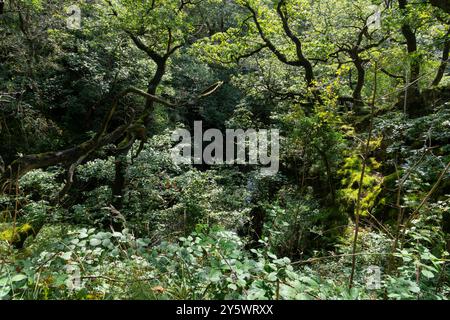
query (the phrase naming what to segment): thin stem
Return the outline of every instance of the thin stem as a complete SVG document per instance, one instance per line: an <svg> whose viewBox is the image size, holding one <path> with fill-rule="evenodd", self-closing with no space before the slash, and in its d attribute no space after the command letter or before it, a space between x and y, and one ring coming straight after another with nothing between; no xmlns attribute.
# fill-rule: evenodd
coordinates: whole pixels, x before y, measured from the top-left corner
<svg viewBox="0 0 450 320"><path fill-rule="evenodd" d="M360 225L361 202L363 187L363 183L366 171L367 163L367 159L369 154L370 148L370 143L372 138L373 128L373 122L376 97L377 89L377 64L375 61L374 76L374 86L373 95L371 103L371 114L370 121L369 132L365 147L364 153L362 157L362 168L360 177L358 193L356 206L355 211L355 227L353 244L352 251L352 266L351 273L349 281L349 289L351 289L353 285L354 277L356 266L356 260L357 242L359 233Z"/></svg>

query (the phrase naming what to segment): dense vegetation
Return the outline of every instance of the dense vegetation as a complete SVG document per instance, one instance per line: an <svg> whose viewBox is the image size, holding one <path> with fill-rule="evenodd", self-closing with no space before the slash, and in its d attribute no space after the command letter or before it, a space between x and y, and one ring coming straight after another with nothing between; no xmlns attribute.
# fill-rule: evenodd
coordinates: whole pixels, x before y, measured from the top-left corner
<svg viewBox="0 0 450 320"><path fill-rule="evenodd" d="M450 6L447 0L100 0L82 1L0 0L0 299L448 299L450 291L450 81L448 60L450 48ZM194 122L202 120L204 128L278 129L281 137L279 172L275 175L261 175L261 165L178 164L171 160L172 133L177 127L193 131ZM380 283L368 284L368 269L379 267ZM78 7L82 25L77 26Z"/></svg>

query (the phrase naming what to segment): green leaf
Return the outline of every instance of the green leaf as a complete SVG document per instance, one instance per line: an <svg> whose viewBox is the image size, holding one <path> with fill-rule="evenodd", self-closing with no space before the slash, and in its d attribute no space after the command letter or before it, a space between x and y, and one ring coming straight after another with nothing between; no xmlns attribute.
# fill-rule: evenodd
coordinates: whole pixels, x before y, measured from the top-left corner
<svg viewBox="0 0 450 320"><path fill-rule="evenodd" d="M86 233L80 233L78 237L79 239L83 239L88 237L88 234Z"/></svg>
<svg viewBox="0 0 450 320"><path fill-rule="evenodd" d="M118 232L114 231L116 232L113 232L112 236L116 238L118 238L122 237L122 233Z"/></svg>
<svg viewBox="0 0 450 320"><path fill-rule="evenodd" d="M233 290L237 290L237 287L234 283L230 283L228 286L229 289Z"/></svg>
<svg viewBox="0 0 450 320"><path fill-rule="evenodd" d="M27 276L23 274L18 274L16 275L11 278L11 282L17 282L27 279Z"/></svg>
<svg viewBox="0 0 450 320"><path fill-rule="evenodd" d="M214 282L219 282L221 279L222 274L219 270L215 269L212 269L209 275L209 281Z"/></svg>
<svg viewBox="0 0 450 320"><path fill-rule="evenodd" d="M66 260L70 260L72 253L73 252L68 251L70 252L66 252L63 254L61 256L62 259L68 261Z"/></svg>
<svg viewBox="0 0 450 320"><path fill-rule="evenodd" d="M0 300L6 298L6 300L11 289L9 288L11 287L3 287L1 288L0 289Z"/></svg>
<svg viewBox="0 0 450 320"><path fill-rule="evenodd" d="M318 287L318 283L311 278L309 277L303 276L302 278L301 276L299 280L311 286L312 287Z"/></svg>
<svg viewBox="0 0 450 320"><path fill-rule="evenodd" d="M275 272L273 272L269 274L267 278L269 282L270 281L273 282L277 280L277 273Z"/></svg>
<svg viewBox="0 0 450 320"><path fill-rule="evenodd" d="M277 256L274 254L270 252L268 252L267 255L268 257L273 259L277 259Z"/></svg>
<svg viewBox="0 0 450 320"><path fill-rule="evenodd" d="M419 293L421 291L419 285L418 287L416 283L412 283L409 288L410 291L414 293Z"/></svg>
<svg viewBox="0 0 450 320"><path fill-rule="evenodd" d="M0 281L0 287L5 286L9 283L9 278L7 277L3 277L5 278L1 278Z"/></svg>
<svg viewBox="0 0 450 320"><path fill-rule="evenodd" d="M113 244L112 243L109 239L106 239L102 241L102 246L106 247L106 248L110 249L114 248Z"/></svg>
<svg viewBox="0 0 450 320"><path fill-rule="evenodd" d="M358 299L359 295L359 290L356 288L352 288L350 291L350 298L354 300Z"/></svg>
<svg viewBox="0 0 450 320"><path fill-rule="evenodd" d="M101 240L94 238L95 239L91 239L89 243L90 243L91 246L97 246L101 244L102 242Z"/></svg>
<svg viewBox="0 0 450 320"><path fill-rule="evenodd" d="M434 274L431 271L423 269L421 272L423 276L424 274L424 276L429 279L434 278Z"/></svg>

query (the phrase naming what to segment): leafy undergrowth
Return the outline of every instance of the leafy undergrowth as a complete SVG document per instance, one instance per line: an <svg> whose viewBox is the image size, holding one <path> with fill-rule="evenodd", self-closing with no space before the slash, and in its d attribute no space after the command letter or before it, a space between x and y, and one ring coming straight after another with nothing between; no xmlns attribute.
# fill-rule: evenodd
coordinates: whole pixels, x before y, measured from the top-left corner
<svg viewBox="0 0 450 320"><path fill-rule="evenodd" d="M447 299L450 288L442 282L450 270L444 268L447 260L435 256L423 246L399 250L398 255L405 263L396 273L387 276L382 273L380 287L370 290L367 285L367 268L372 265L384 265L389 242L379 234L372 232L364 232L360 244L362 253L358 259L357 277L352 290L347 289L351 263L344 249L340 254L294 262L287 258L279 258L269 250L267 242L261 241L259 249L245 250L243 240L233 232L217 229L208 230L200 224L195 232L172 243L164 242L152 247L150 239L136 238L126 229L121 232L107 232L84 228L75 228L63 225L45 227L29 247L19 252L4 244L1 248L0 293L2 299L256 299L260 300L271 299L421 299ZM418 240L428 240L425 236L415 235Z"/></svg>
<svg viewBox="0 0 450 320"><path fill-rule="evenodd" d="M0 286L0 299L287 299L448 299L450 291L449 256L447 250L448 234L444 229L450 206L450 199L442 188L439 197L423 205L418 215L409 220L393 255L395 224L371 220L369 214L393 209L387 205L394 201L378 188L364 205L366 211L357 244L355 278L350 290L349 281L352 268L352 250L354 226L351 218L341 213L352 201L352 192L337 192L339 206L323 206L310 189L300 190L281 175L269 178L259 176L254 170L246 173L224 167L201 171L190 166L179 167L170 162L169 136L168 132L151 139L137 159L130 160L128 173L129 189L120 212L112 207L111 186L113 159L90 161L79 167L72 197L76 202L51 205L50 200L61 187L59 168L32 171L20 179L18 195L0 197L0 204L7 209L1 213L5 223L0 224ZM442 161L430 154L405 180L404 207L409 210L416 208L431 187ZM252 241L251 217L260 212L264 213L261 241ZM23 225L31 225L36 236L30 235L20 249L10 243ZM404 172L416 162L421 150L406 150ZM397 125L395 118L380 125L381 130L394 130ZM342 190L352 190L354 183L346 180L347 172L343 172ZM422 132L414 126L441 116L437 115L411 125L410 131ZM389 177L379 178L378 169L372 173L376 180L390 182ZM369 273L375 266L379 271L379 279ZM399 140L393 136L392 151ZM371 191L371 183L367 183L367 196ZM273 185L281 185L274 194Z"/></svg>

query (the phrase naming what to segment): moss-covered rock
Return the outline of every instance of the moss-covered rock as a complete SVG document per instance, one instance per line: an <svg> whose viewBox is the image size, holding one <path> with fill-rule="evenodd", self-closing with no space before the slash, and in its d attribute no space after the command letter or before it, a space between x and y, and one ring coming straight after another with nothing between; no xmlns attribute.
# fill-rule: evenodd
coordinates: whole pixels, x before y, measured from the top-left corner
<svg viewBox="0 0 450 320"><path fill-rule="evenodd" d="M25 241L28 237L35 234L35 233L34 229L32 225L28 223L26 223L19 226L14 228L14 227L9 228L1 232L0 233L0 241L6 241L10 244L13 245L18 248L22 248Z"/></svg>

